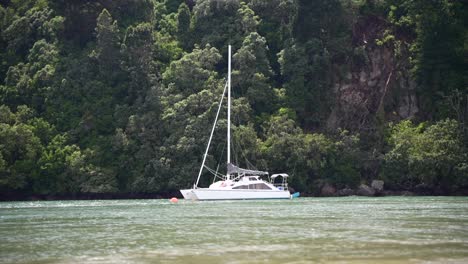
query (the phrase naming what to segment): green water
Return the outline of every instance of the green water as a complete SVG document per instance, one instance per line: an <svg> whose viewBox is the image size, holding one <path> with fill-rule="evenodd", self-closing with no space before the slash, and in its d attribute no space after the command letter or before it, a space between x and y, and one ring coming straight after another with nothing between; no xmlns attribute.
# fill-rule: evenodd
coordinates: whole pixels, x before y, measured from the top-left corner
<svg viewBox="0 0 468 264"><path fill-rule="evenodd" d="M0 202L0 263L351 263L468 263L468 197L390 197L376 198L346 197L341 198L301 198L292 200L260 201L193 202L181 200L176 205L164 200L63 201L19 202Z"/></svg>

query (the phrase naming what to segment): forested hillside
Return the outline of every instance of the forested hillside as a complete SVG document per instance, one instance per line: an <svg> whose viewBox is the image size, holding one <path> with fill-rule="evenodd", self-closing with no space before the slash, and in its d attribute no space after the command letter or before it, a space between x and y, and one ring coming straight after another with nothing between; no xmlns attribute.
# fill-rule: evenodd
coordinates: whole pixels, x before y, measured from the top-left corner
<svg viewBox="0 0 468 264"><path fill-rule="evenodd" d="M2 199L33 197L82 197L88 195L167 195L192 185L198 172L227 74L227 45L233 45L233 71L234 161L240 166L290 174L290 185L297 191L318 195L324 185L337 189L352 188L375 179L384 180L386 190L405 190L433 194L468 194L468 51L467 2L450 0L116 0L2 0L0 7L0 189ZM226 114L217 128L208 161L210 167L224 171ZM206 186L213 180L209 173L203 175L201 185Z"/></svg>

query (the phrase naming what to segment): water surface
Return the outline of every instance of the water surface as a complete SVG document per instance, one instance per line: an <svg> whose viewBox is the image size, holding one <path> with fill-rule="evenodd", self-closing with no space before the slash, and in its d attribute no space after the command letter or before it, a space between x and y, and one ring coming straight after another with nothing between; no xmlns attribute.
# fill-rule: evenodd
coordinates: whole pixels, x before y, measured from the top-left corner
<svg viewBox="0 0 468 264"><path fill-rule="evenodd" d="M164 200L51 201L29 202L0 202L0 263L228 263L468 263L468 197L386 197L378 198L345 197L341 198L302 198L291 200L193 202L181 200L176 205Z"/></svg>

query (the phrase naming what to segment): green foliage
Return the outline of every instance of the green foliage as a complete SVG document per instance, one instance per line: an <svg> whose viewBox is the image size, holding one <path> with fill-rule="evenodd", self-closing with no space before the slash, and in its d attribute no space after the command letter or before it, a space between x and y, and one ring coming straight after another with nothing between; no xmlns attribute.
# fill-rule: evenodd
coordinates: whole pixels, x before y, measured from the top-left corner
<svg viewBox="0 0 468 264"><path fill-rule="evenodd" d="M120 42L119 29L116 21L113 21L112 17L109 12L104 8L103 10L97 19L96 33L97 43L97 48L94 52L93 56L94 55L99 64L100 71L102 75L102 78L107 78L112 77L113 73L119 72L115 70L119 68L120 60Z"/></svg>
<svg viewBox="0 0 468 264"><path fill-rule="evenodd" d="M257 27L259 23L259 19L246 3L235 0L226 1L210 0L197 1L193 9L194 21L194 31L197 32L197 41L202 45L210 44L215 47L221 50L224 55L229 44L235 47L240 47L245 37L252 32L256 32Z"/></svg>
<svg viewBox="0 0 468 264"><path fill-rule="evenodd" d="M194 21L194 31L197 32L197 42L203 45L210 44L215 47L224 48L228 43L238 47L241 41L239 38L239 34L236 30L235 16L241 4L237 0L231 1L203 0L201 1L197 1L193 9Z"/></svg>
<svg viewBox="0 0 468 264"><path fill-rule="evenodd" d="M42 39L34 43L27 57L27 63L20 63L15 66L10 66L5 79L5 87L1 90L2 94L3 103L15 107L21 104L27 104L34 108L41 113L43 110L43 104L47 93L49 89L55 74L55 68L58 61L58 52L56 46Z"/></svg>
<svg viewBox="0 0 468 264"><path fill-rule="evenodd" d="M177 25L177 34L180 42L183 47L187 48L191 47L191 15L190 11L188 7L185 3L182 3L179 7L177 17L178 22Z"/></svg>
<svg viewBox="0 0 468 264"><path fill-rule="evenodd" d="M240 49L233 55L234 66L234 70L232 73L232 79L237 80L233 82L234 90L239 92L241 96L245 96L255 111L257 115L263 112L270 112L275 105L274 93L269 83L269 79L272 75L272 73L267 55L267 51L266 40L257 33L252 31L245 39Z"/></svg>
<svg viewBox="0 0 468 264"><path fill-rule="evenodd" d="M186 96L195 92L199 91L204 88L206 82L211 78L216 77L216 73L214 71L216 64L220 61L221 56L216 48L207 45L203 49L196 47L191 53L184 55L181 59L172 62L163 74L163 84L175 90L178 94L182 94Z"/></svg>
<svg viewBox="0 0 468 264"><path fill-rule="evenodd" d="M86 156L76 144L69 144L69 137L65 134L58 134L54 126L41 118L37 118L32 110L24 106L19 106L15 114L9 108L1 105L2 114L0 121L0 190L5 191L20 191L24 193L47 194L68 194L84 192L107 192L116 191L115 182L100 182L99 177L92 174L96 169L86 161ZM87 188L88 182L93 182L92 189Z"/></svg>
<svg viewBox="0 0 468 264"><path fill-rule="evenodd" d="M359 161L362 155L359 149L359 137L356 135L352 135L347 131L341 131L338 135L331 137L320 133L308 134L304 134L295 124L294 120L290 119L287 114L290 110L283 109L278 115L274 115L271 120L267 123L267 139L261 143L261 152L268 164L269 169L275 171L286 170L292 174L291 180L292 185L300 191L311 193L317 192L318 182L327 182L339 188L351 187L355 187L361 182Z"/></svg>
<svg viewBox="0 0 468 264"><path fill-rule="evenodd" d="M414 41L409 45L413 55L412 60L413 71L418 82L421 106L428 117L435 117L439 119L448 118L456 118L451 110L447 111L447 106L442 99L446 96L451 96L458 91L468 92L466 84L466 61L462 60L467 53L466 38L466 27L465 18L468 11L466 3L455 1L436 0L429 4L425 1L416 0L412 1L396 1L390 1L389 19L395 27L394 31L408 32L413 35Z"/></svg>
<svg viewBox="0 0 468 264"><path fill-rule="evenodd" d="M330 71L331 65L331 55L321 40L313 38L306 43L302 44L293 39L289 40L285 48L278 54L282 77L284 80L284 86L288 100L287 104L291 108L296 110L299 120L304 127L309 128L322 126L329 114L330 105L334 102L330 100L332 97L332 92L330 88L332 80Z"/></svg>
<svg viewBox="0 0 468 264"><path fill-rule="evenodd" d="M134 27L130 26L127 30L122 46L123 60L123 66L129 76L130 81L127 90L127 101L130 103L142 103L144 99L145 93L150 87L154 85L155 77L155 72L153 58L153 52L152 45L153 41L152 26L148 23L143 23Z"/></svg>
<svg viewBox="0 0 468 264"><path fill-rule="evenodd" d="M76 145L68 146L66 144L66 137L63 135L56 135L45 148L41 156L38 161L38 166L39 164L41 172L36 180L34 188L35 193L47 194L50 192L65 193L74 192L70 188L69 170L67 170L70 160L70 156L76 153L79 154L79 149Z"/></svg>
<svg viewBox="0 0 468 264"><path fill-rule="evenodd" d="M385 155L385 163L383 177L395 188L404 188L408 189L421 184L428 186L436 186L441 188L446 192L465 185L468 174L466 167L467 160L466 150L461 142L459 125L456 121L447 119L428 126L423 123L417 126L413 125L411 121L404 121L398 124L390 126L390 132L387 141L391 148L389 152Z"/></svg>
<svg viewBox="0 0 468 264"><path fill-rule="evenodd" d="M259 31L269 40L268 42L274 45L273 51L278 51L280 46L282 46L282 42L292 37L293 35L293 29L298 15L299 7L299 1L295 0L277 0L267 1L255 0L250 2L251 8L256 12L261 19Z"/></svg>
<svg viewBox="0 0 468 264"><path fill-rule="evenodd" d="M170 35L162 34L159 32L154 32L154 51L156 55L157 59L157 68L164 72L167 66L169 66L170 62L177 60L181 58L183 54L183 49L179 45L181 44ZM191 42L186 42L182 46L186 44Z"/></svg>
<svg viewBox="0 0 468 264"><path fill-rule="evenodd" d="M0 191L25 195L65 195L89 193L167 193L192 184L200 165L218 104L225 82L227 45L233 45L232 99L233 127L233 160L240 166L290 173L292 188L314 194L324 182L339 188L352 187L380 176L393 189L412 189L419 185L432 186L448 193L468 188L467 138L468 104L466 80L466 4L459 1L387 0L350 1L290 0L201 0L197 1L165 0L72 1L64 0L11 0L0 6ZM381 59L396 67L386 85L363 93L363 100L386 101L374 111L367 109L378 125L360 130L361 120L350 119L344 126L351 131L335 129L333 115L345 111L337 96L348 92L340 82L361 71L374 71L374 50L385 51ZM382 137L384 124L390 119L400 120L387 108L396 109L384 94L381 100L368 95L392 89L400 75L412 76L405 85L412 89L414 80L417 87L416 101L420 111L415 115L419 125L406 121L390 126L385 141ZM207 160L207 165L224 173L226 115L224 105ZM212 180L205 173L200 184L207 186ZM372 173L367 172L370 161L374 166Z"/></svg>
<svg viewBox="0 0 468 264"><path fill-rule="evenodd" d="M172 92L174 85L170 83L162 98L164 109L162 114L163 134L163 139L164 144L160 147L157 156L161 158L151 165L151 171L160 168L153 173L157 174L167 179L158 182L168 183L166 189L173 190L180 186L189 186L194 176L193 172L198 170L204 150L206 142L208 141L209 132L206 128L211 127L214 119L215 111L222 89L222 83L221 83L210 78L205 81L201 87L196 87L198 91L188 94L184 91L176 95ZM199 71L195 70L190 73L185 74L187 81L191 79L195 83L198 81ZM218 133L214 141L214 146L216 146L221 142L220 138L224 135ZM215 72L204 69L203 71L209 75L215 75ZM217 161L211 157L209 161L212 164ZM188 57L192 59L194 54L189 54ZM181 58L181 62L188 58ZM210 47L204 50L209 51ZM198 51L193 51L201 55Z"/></svg>
<svg viewBox="0 0 468 264"><path fill-rule="evenodd" d="M300 45L291 40L287 47L278 54L281 71L285 84L286 95L288 100L288 104L293 109L300 113L302 112L306 104L306 95L305 82L307 63L305 55L305 49Z"/></svg>
<svg viewBox="0 0 468 264"><path fill-rule="evenodd" d="M0 142L2 142L0 149L2 157L3 168L1 172L0 188L4 190L21 190L27 187L31 177L36 173L37 173L36 162L41 151L42 151L40 141L34 134L30 125L24 124L19 124L9 125L1 122L0 127Z"/></svg>

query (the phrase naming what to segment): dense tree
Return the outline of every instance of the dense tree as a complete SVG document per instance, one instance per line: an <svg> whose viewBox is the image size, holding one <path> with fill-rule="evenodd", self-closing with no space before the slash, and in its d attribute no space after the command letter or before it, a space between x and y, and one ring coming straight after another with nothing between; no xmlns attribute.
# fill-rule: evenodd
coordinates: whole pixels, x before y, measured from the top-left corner
<svg viewBox="0 0 468 264"><path fill-rule="evenodd" d="M279 54L279 62L281 66L281 74L284 80L284 87L286 90L287 97L289 101L288 105L302 116L302 112L306 105L307 92L305 87L306 83L307 65L307 61L304 47L303 47L292 39L289 40L287 46Z"/></svg>
<svg viewBox="0 0 468 264"><path fill-rule="evenodd" d="M87 166L84 161L85 157L78 146L68 144L67 136L58 134L55 128L43 119L35 117L34 111L25 106L19 106L15 114L7 107L2 105L1 109L2 115L0 119L0 136L1 140L0 149L0 177L0 189L5 192L16 190L27 193L46 194L69 194L83 191L81 184L86 182Z"/></svg>
<svg viewBox="0 0 468 264"><path fill-rule="evenodd" d="M219 49L225 54L227 50L227 45L231 45L236 48L240 47L245 37L252 32L255 32L259 23L259 19L246 3L235 0L226 1L210 0L197 1L193 9L194 21L194 30L199 41L202 45L209 44Z"/></svg>
<svg viewBox="0 0 468 264"><path fill-rule="evenodd" d="M45 109L42 109L47 91L52 83L55 72L55 68L58 61L58 51L55 45L47 42L43 38L35 43L31 49L27 58L27 63L20 63L15 66L10 67L6 75L5 82L6 88L3 102L8 105L12 106L16 106L20 104L27 104L41 112Z"/></svg>
<svg viewBox="0 0 468 264"><path fill-rule="evenodd" d="M461 116L455 113L467 107L468 101L458 96L459 93L467 94L466 77L466 62L464 58L468 51L466 45L466 27L465 18L468 11L468 4L457 1L444 1L440 0L429 2L416 0L414 1L389 1L390 7L388 16L393 26L389 31L395 34L402 31L414 38L412 42L408 43L412 52L412 65L418 85L422 111L423 118L456 118L462 123L466 122L467 115ZM453 105L454 96L458 98L459 105ZM454 111L453 107L458 109Z"/></svg>
<svg viewBox="0 0 468 264"><path fill-rule="evenodd" d="M194 19L194 31L197 32L197 40L203 45L208 44L208 43L216 47L223 47L229 43L236 46L242 41L237 39L239 36L235 30L235 15L240 6L239 0L228 1L206 0L197 1L193 9Z"/></svg>
<svg viewBox="0 0 468 264"><path fill-rule="evenodd" d="M35 166L42 150L42 146L39 139L34 135L32 126L24 123L17 123L10 124L1 122L0 127L1 151L3 167L1 174L1 188L4 190L25 190L31 182L31 178L37 174L38 168Z"/></svg>
<svg viewBox="0 0 468 264"><path fill-rule="evenodd" d="M266 40L257 33L252 31L244 40L242 45L234 55L233 57L234 65L234 70L231 77L236 80L233 84L233 89L241 95L246 97L255 111L256 116L261 113L271 111L275 105L275 100L273 91L269 82L272 72L269 61L268 62Z"/></svg>
<svg viewBox="0 0 468 264"><path fill-rule="evenodd" d="M190 11L188 7L185 3L182 3L179 8L178 11L177 17L178 21L177 26L177 32L178 38L182 46L186 49L190 47L191 39L191 15Z"/></svg>
<svg viewBox="0 0 468 264"><path fill-rule="evenodd" d="M291 187L306 193L318 194L322 186L330 185L336 188L353 188L376 179L384 179L386 188L444 194L465 193L468 189L468 107L466 76L466 24L467 4L462 1L384 0L380 1L310 0L145 0L141 1L129 0L14 0L0 3L0 192L20 196L36 195L137 194L166 194L191 185L196 177L226 80L227 45L233 45L232 72L232 160L239 165L248 168L290 173ZM226 149L226 107L224 103L206 165L224 174ZM201 183L204 187L212 181L211 174L203 172Z"/></svg>
<svg viewBox="0 0 468 264"><path fill-rule="evenodd" d="M213 71L220 60L221 56L216 48L206 45L204 48L196 47L191 53L187 54L180 59L172 62L163 74L163 82L168 88L175 89L175 94L180 94L187 96L204 89L206 83L210 78L217 77L217 74Z"/></svg>
<svg viewBox="0 0 468 264"><path fill-rule="evenodd" d="M304 127L310 129L324 126L325 119L327 118L332 104L331 99L334 93L330 88L332 85L332 77L330 72L331 64L331 56L326 47L322 47L321 40L313 39L304 44L299 43L295 40L291 39L283 50L279 54L279 60L281 67L281 72L284 79L284 87L289 99L288 105L292 108L296 110L300 121Z"/></svg>
<svg viewBox="0 0 468 264"><path fill-rule="evenodd" d="M217 74L214 70L221 57L217 49L208 45L202 49L196 47L192 52L173 62L163 74L163 82L165 86L162 97L163 111L161 120L164 125L164 137L160 152L159 165L162 161L166 171L172 171L177 173L164 181L173 189L181 185L188 187L194 176L193 172L200 166L204 145L206 144L209 134L204 132L203 128L210 127L215 114L213 110L219 100L222 82L217 81Z"/></svg>
<svg viewBox="0 0 468 264"><path fill-rule="evenodd" d="M156 77L153 60L153 52L152 48L153 38L151 24L145 23L143 24L139 24L135 27L131 26L128 28L122 45L122 51L124 58L123 65L129 76L130 80L128 90L128 101L131 103L142 103L145 95L145 91L149 89L154 83Z"/></svg>
<svg viewBox="0 0 468 264"><path fill-rule="evenodd" d="M439 187L442 192L447 193L457 188L466 186L468 174L467 167L468 158L460 138L460 127L456 121L447 119L428 126L423 123L419 125L413 125L411 121L404 121L390 127L390 133L388 139L391 149L385 156L384 178L395 188L404 188L409 189L419 186L427 188Z"/></svg>
<svg viewBox="0 0 468 264"><path fill-rule="evenodd" d="M119 73L120 63L120 40L119 29L117 23L117 21L113 21L112 17L109 12L105 8L97 18L96 32L96 36L97 40L95 54L93 54L98 62L101 75L101 78L112 78L112 76Z"/></svg>
<svg viewBox="0 0 468 264"><path fill-rule="evenodd" d="M276 73L280 72L278 63L277 62L277 55L284 47L288 39L293 38L293 32L296 22L299 10L299 1L295 0L279 0L261 1L254 0L249 2L249 5L258 16L261 22L258 26L257 32L266 38L270 52L267 53L272 67Z"/></svg>

